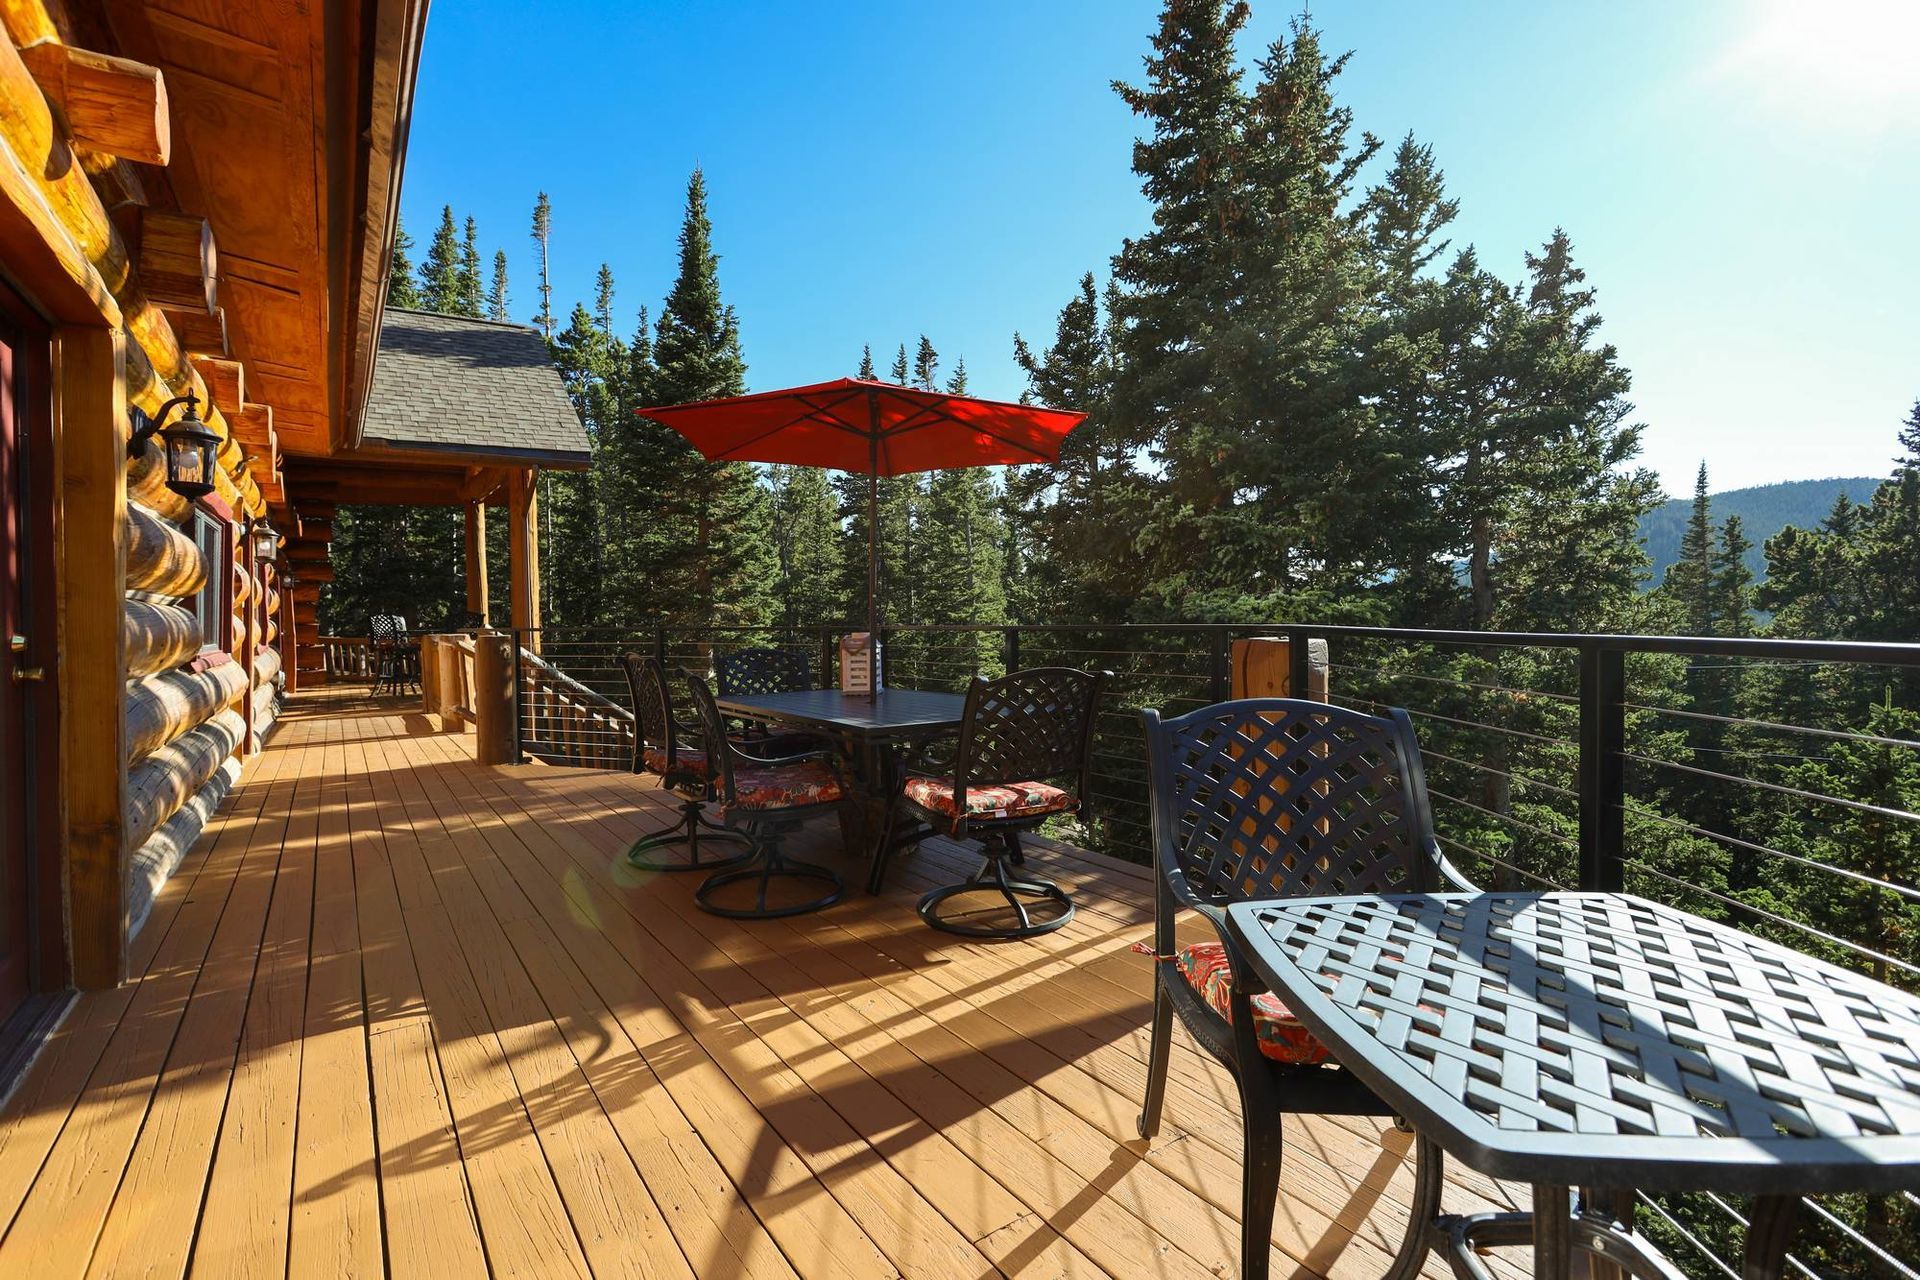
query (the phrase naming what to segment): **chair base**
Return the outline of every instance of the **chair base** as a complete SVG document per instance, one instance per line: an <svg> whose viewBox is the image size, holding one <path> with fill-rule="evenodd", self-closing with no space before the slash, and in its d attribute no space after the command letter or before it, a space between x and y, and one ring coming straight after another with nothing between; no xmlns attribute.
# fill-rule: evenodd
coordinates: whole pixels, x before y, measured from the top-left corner
<svg viewBox="0 0 1920 1280"><path fill-rule="evenodd" d="M1007 858L997 851L989 855L974 876L965 882L932 890L919 899L915 911L932 928L960 936L989 939L1022 939L1052 932L1071 922L1076 908L1071 898L1053 882L1034 878L1009 878L1006 869ZM946 919L939 914L939 907L956 896L982 892L998 893L1006 901L1021 924L1011 928L970 925ZM1026 898L1057 905L1060 914L1037 922L1033 920Z"/></svg>
<svg viewBox="0 0 1920 1280"><path fill-rule="evenodd" d="M698 871L715 872L744 865L754 857L755 849L749 837L706 818L699 802L688 800L682 804L680 821L666 831L636 840L626 851L628 866L641 871L667 873ZM743 845L740 852L719 858L703 857L703 844ZM683 855L678 858L653 856L654 850L677 850Z"/></svg>
<svg viewBox="0 0 1920 1280"><path fill-rule="evenodd" d="M784 918L819 911L839 901L843 893L841 878L830 869L816 864L786 858L775 849L757 845L755 851L760 854L757 864L710 875L695 891L695 904L710 914L726 918L748 920ZM785 880L817 880L830 886L824 894L804 901L772 907L767 906L768 889L772 883ZM715 893L729 885L754 879L759 882L753 906L743 908L718 905L713 900Z"/></svg>

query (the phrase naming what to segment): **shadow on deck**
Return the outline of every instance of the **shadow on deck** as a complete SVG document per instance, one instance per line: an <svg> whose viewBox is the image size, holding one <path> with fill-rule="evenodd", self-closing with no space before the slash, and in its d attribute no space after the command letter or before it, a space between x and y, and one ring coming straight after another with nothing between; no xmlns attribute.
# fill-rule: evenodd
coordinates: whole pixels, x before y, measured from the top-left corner
<svg viewBox="0 0 1920 1280"><path fill-rule="evenodd" d="M1238 1273L1239 1128L1231 1079L1178 1036L1164 1133L1149 1149L1133 1135L1145 1074L1148 960L1129 948L1147 936L1151 910L1146 870L1066 847L1032 852L1081 907L1068 929L1023 943L977 943L928 931L911 910L917 895L970 869L962 848L936 840L896 865L888 891L790 921L736 924L694 910L688 877L633 875L619 855L632 838L670 823L672 804L634 776L538 766L486 768L409 704L326 691L301 696L160 900L135 946L134 983L82 999L0 1120L0 1275L203 1274L884 1277L1230 1276ZM1398 1239L1412 1180L1407 1140L1367 1118L1292 1118L1272 1259L1275 1276L1375 1277ZM1512 1203L1503 1190L1455 1166L1449 1208ZM809 833L806 851L860 882L829 821Z"/></svg>

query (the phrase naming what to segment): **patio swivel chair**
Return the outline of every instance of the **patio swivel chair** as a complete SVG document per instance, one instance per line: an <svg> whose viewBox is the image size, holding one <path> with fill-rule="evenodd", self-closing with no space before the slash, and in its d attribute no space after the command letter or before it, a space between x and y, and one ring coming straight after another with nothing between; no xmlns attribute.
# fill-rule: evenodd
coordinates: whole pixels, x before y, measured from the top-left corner
<svg viewBox="0 0 1920 1280"><path fill-rule="evenodd" d="M1076 810L1089 789L1092 733L1105 675L1060 666L1019 671L994 680L974 679L969 686L950 765L934 770L934 743L911 759L893 813L958 839L980 838L983 862L970 879L930 891L917 902L917 913L931 927L963 936L1004 939L1031 937L1061 928L1074 916L1074 902L1056 883L1023 873L1010 875L1007 866L1025 863L1019 837L1055 815ZM942 912L955 898L983 894L1003 901L1013 923L1001 925L963 920L959 911ZM1045 904L1049 909L1037 919L1031 907Z"/></svg>
<svg viewBox="0 0 1920 1280"><path fill-rule="evenodd" d="M1434 834L1420 752L1407 713L1397 708L1380 717L1303 699L1253 699L1217 704L1168 721L1144 710L1150 776L1151 832L1157 876L1153 949L1154 997L1148 1077L1139 1133L1150 1140L1159 1128L1175 1014L1203 1049L1234 1074L1240 1094L1244 1142L1241 1276L1253 1280L1266 1277L1282 1153L1281 1113L1391 1115L1391 1109L1349 1072L1258 982L1226 930L1224 907L1233 902L1310 896L1473 889L1443 857ZM1410 1227L1387 1278L1416 1276L1425 1261L1429 1226L1438 1211L1442 1171L1438 1148L1420 1142ZM1180 946L1175 937L1176 915L1186 909L1210 923L1218 939Z"/></svg>
<svg viewBox="0 0 1920 1280"><path fill-rule="evenodd" d="M713 664L720 697L781 693L816 689L813 659L805 650L792 648L748 648L718 656ZM737 735L755 755L781 756L831 749L831 742L819 735L801 732L769 730L764 724L750 723Z"/></svg>
<svg viewBox="0 0 1920 1280"><path fill-rule="evenodd" d="M658 659L627 651L619 659L629 685L635 725L632 771L657 774L663 787L681 795L680 819L668 830L637 840L627 851L627 861L636 869L655 872L716 871L744 864L755 852L747 836L707 817L704 808L715 799L715 788L707 752L680 744L684 727L678 722L665 668ZM709 845L731 850L718 857L708 855Z"/></svg>
<svg viewBox="0 0 1920 1280"><path fill-rule="evenodd" d="M782 838L800 827L809 818L837 812L850 794L832 753L815 751L777 758L754 756L730 739L713 693L703 677L689 671L684 674L699 718L701 740L726 827L743 832L752 843L753 859L745 866L712 874L695 891L696 904L711 914L738 919L764 919L793 916L821 909L839 900L843 890L839 876L827 867L787 857L780 847ZM823 884L825 890L796 901L769 901L775 883ZM754 885L751 905L731 905L723 891L740 882Z"/></svg>

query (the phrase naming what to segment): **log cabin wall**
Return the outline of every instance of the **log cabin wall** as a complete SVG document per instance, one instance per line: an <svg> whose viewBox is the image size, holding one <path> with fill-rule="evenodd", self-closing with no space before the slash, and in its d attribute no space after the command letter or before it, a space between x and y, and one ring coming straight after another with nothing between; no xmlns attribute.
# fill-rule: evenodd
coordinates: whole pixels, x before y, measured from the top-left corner
<svg viewBox="0 0 1920 1280"><path fill-rule="evenodd" d="M126 948L153 900L275 722L283 683L281 593L273 564L254 564L245 525L285 499L270 406L247 401L244 365L229 358L215 242L206 220L166 204L165 185L129 165L165 166L171 145L165 84L155 69L79 43L106 28L100 17L38 0L0 0L0 271L51 320L61 501L49 536L59 545L58 741L39 745L60 763L62 871L66 920L41 923L65 933L63 985L109 986L124 976ZM155 412L171 396L198 395L203 419L220 438L212 494L192 505L168 489L157 439L129 458L124 405ZM211 518L225 563L216 582L194 528ZM111 550L107 581L101 582L101 558L81 561L82 547ZM194 601L215 591L218 607L195 614ZM103 593L118 596L117 619Z"/></svg>

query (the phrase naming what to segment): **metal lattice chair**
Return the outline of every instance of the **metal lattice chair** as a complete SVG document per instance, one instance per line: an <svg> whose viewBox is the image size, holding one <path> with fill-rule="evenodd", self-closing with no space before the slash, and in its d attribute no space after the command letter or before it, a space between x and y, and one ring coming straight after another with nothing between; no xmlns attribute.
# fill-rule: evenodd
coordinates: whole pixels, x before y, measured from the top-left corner
<svg viewBox="0 0 1920 1280"><path fill-rule="evenodd" d="M812 659L805 650L790 648L749 648L722 655L714 661L716 682L720 697L760 695L817 689ZM773 731L759 723L747 723L736 737L758 755L781 756L830 749L831 743L820 735L789 731Z"/></svg>
<svg viewBox="0 0 1920 1280"><path fill-rule="evenodd" d="M1253 699L1216 704L1169 721L1145 710L1155 866L1154 999L1148 1081L1138 1132L1150 1140L1159 1128L1175 1014L1202 1047L1231 1071L1239 1086L1245 1147L1242 1223L1242 1277L1266 1277L1282 1153L1282 1113L1390 1115L1392 1110L1330 1056L1268 993L1240 955L1225 925L1225 905L1250 899L1474 889L1444 858L1434 835L1421 756L1408 716L1397 708L1380 717L1303 699ZM1387 1278L1412 1277L1424 1263L1430 1226L1438 1212L1442 1170L1436 1150L1417 1170L1411 1225ZM1197 912L1213 926L1218 942L1177 947L1174 920L1182 909Z"/></svg>
<svg viewBox="0 0 1920 1280"><path fill-rule="evenodd" d="M1089 790L1092 731L1105 674L1053 666L1020 671L995 680L974 679L969 687L951 764L935 771L932 743L909 762L900 795L889 815L889 832L880 849L890 848L896 814L957 838L980 837L983 863L969 880L929 891L916 906L921 918L937 929L975 938L1023 938L1060 929L1074 916L1073 900L1052 881L1026 875L1010 876L1006 867L1025 863L1019 836L1055 815L1077 810ZM959 896L985 893L1003 900L1015 923L1003 926L971 923L942 915L941 908ZM1031 905L1049 904L1051 912L1036 920Z"/></svg>
<svg viewBox="0 0 1920 1280"><path fill-rule="evenodd" d="M681 795L680 818L671 829L637 840L627 851L628 864L642 870L663 872L714 871L742 865L753 856L752 842L744 835L706 817L705 806L716 798L708 753L681 746L682 726L677 722L666 670L659 660L627 651L620 660L628 682L635 719L632 771L659 775L663 787ZM739 851L720 858L708 857L703 845L737 846Z"/></svg>
<svg viewBox="0 0 1920 1280"><path fill-rule="evenodd" d="M406 619L402 616L373 614L369 617L368 632L374 676L373 692L377 694L383 690L396 694L403 693L408 684L419 690L419 645L408 635Z"/></svg>
<svg viewBox="0 0 1920 1280"><path fill-rule="evenodd" d="M839 900L843 891L840 877L827 867L786 857L779 847L781 837L797 828L808 818L838 811L850 793L832 752L809 752L777 758L755 757L729 738L712 691L700 675L684 673L699 719L701 738L726 827L743 832L751 842L753 857L748 865L710 875L695 892L696 904L712 914L739 919L764 919L796 915L824 908ZM769 894L775 882L825 883L826 891L798 901L770 903ZM729 905L722 891L739 882L755 885L751 906Z"/></svg>

